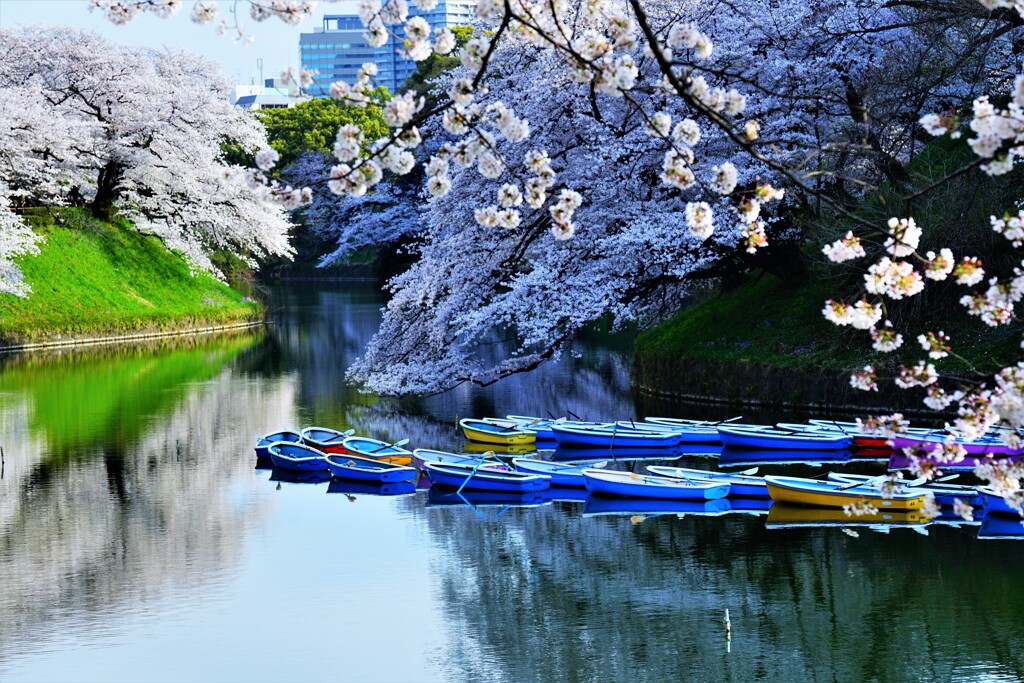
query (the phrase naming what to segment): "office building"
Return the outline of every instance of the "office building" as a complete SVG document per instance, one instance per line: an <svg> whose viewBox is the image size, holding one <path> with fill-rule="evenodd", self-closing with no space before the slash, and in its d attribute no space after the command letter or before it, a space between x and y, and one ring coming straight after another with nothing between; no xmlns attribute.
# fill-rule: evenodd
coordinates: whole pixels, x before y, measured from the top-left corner
<svg viewBox="0 0 1024 683"><path fill-rule="evenodd" d="M377 85L383 85L392 93L398 92L405 80L416 70L416 62L402 55L402 25L388 27L399 34L399 39L392 35L380 49L371 47L363 38L364 28L358 14L333 14L323 16L322 25L310 33L301 33L300 38L300 59L302 68L319 72L307 93L314 96L328 96L330 83L341 80L351 85L355 82L357 72L363 63L374 62L378 67L378 74L374 80ZM426 13L410 3L409 16L423 16L434 31L446 26L467 25L472 22L475 0L440 0L435 8Z"/></svg>

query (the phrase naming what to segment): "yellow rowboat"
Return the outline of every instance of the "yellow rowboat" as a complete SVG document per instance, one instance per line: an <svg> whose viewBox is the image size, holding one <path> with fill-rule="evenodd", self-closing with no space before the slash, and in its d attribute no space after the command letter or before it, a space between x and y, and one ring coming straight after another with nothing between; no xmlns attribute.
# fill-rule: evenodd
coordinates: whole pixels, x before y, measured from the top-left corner
<svg viewBox="0 0 1024 683"><path fill-rule="evenodd" d="M481 420L465 418L458 422L469 440L482 443L502 445L529 444L535 443L537 434L512 427L498 425Z"/></svg>
<svg viewBox="0 0 1024 683"><path fill-rule="evenodd" d="M907 488L884 497L878 486L844 484L835 482L801 478L768 475L764 477L770 498L777 503L811 506L841 508L859 501L870 503L880 510L919 510L923 508L929 492L918 488Z"/></svg>
<svg viewBox="0 0 1024 683"><path fill-rule="evenodd" d="M799 506L774 503L769 510L766 524L766 528L784 528L830 526L884 526L893 525L908 526L929 524L933 519L918 510L907 511L895 510L880 510L876 513L848 516L841 508L835 508Z"/></svg>

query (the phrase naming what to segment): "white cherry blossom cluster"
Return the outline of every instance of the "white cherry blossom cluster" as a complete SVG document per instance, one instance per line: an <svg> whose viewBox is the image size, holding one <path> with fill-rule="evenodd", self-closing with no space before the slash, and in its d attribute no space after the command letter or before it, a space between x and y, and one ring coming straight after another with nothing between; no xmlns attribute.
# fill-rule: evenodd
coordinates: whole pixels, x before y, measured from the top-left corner
<svg viewBox="0 0 1024 683"><path fill-rule="evenodd" d="M861 243L859 238L854 235L852 231L848 231L844 237L826 246L822 249L823 253L833 262L838 263L865 256L865 251Z"/></svg>
<svg viewBox="0 0 1024 683"><path fill-rule="evenodd" d="M1011 216L1008 212L1001 218L993 216L990 219L991 224L994 231L1001 234L1013 243L1014 248L1024 245L1024 210L1020 210L1016 215Z"/></svg>
<svg viewBox="0 0 1024 683"><path fill-rule="evenodd" d="M941 330L937 333L930 331L917 337L918 342L931 359L939 359L947 357L951 348L949 345L950 337Z"/></svg>
<svg viewBox="0 0 1024 683"><path fill-rule="evenodd" d="M895 330L891 322L886 320L883 326L875 326L870 329L870 333L873 341L872 347L877 351L885 353L891 352L899 348L903 342L903 336L899 332Z"/></svg>
<svg viewBox="0 0 1024 683"><path fill-rule="evenodd" d="M898 435L906 432L909 426L909 421L904 418L903 414L897 412L889 415L873 416L869 416L865 418L856 418L857 430L865 434L883 436L888 438L892 438Z"/></svg>
<svg viewBox="0 0 1024 683"><path fill-rule="evenodd" d="M900 387L905 389L915 387L926 387L938 381L938 374L933 364L927 362L922 360L916 365L909 368L901 364L898 375L894 381Z"/></svg>
<svg viewBox="0 0 1024 683"><path fill-rule="evenodd" d="M862 370L852 373L850 377L850 385L854 388L865 391L878 391L877 377L876 372L874 367L870 365L866 365Z"/></svg>
<svg viewBox="0 0 1024 683"><path fill-rule="evenodd" d="M714 230L712 207L706 202L688 202L685 210L687 224L690 232L703 241L710 237Z"/></svg>
<svg viewBox="0 0 1024 683"><path fill-rule="evenodd" d="M883 310L880 304L874 304L865 299L861 299L851 306L839 301L829 299L822 310L824 317L838 326L852 326L857 329L866 330L870 329L882 318Z"/></svg>
<svg viewBox="0 0 1024 683"><path fill-rule="evenodd" d="M572 220L574 212L582 204L582 196L575 191L564 189L559 193L559 201L548 209L553 219L552 233L557 240L565 240L571 238L575 230Z"/></svg>
<svg viewBox="0 0 1024 683"><path fill-rule="evenodd" d="M365 108L370 101L370 94L373 89L371 79L378 74L378 66L374 63L364 63L357 73L357 80L351 87L343 81L332 82L328 91L330 97L334 100L342 102L343 104Z"/></svg>

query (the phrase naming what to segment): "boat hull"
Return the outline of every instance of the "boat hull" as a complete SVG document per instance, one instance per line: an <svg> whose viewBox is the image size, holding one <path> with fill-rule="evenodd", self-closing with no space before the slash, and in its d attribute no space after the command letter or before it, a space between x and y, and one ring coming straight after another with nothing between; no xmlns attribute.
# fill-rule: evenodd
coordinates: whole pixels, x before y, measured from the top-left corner
<svg viewBox="0 0 1024 683"><path fill-rule="evenodd" d="M768 490L763 478L752 476L687 468L659 466L650 466L646 469L656 475L682 479L703 480L730 485L729 496L740 498L769 498Z"/></svg>
<svg viewBox="0 0 1024 683"><path fill-rule="evenodd" d="M644 432L637 430L591 428L554 425L552 429L559 447L584 447L627 448L671 448L680 444L678 434L670 432Z"/></svg>
<svg viewBox="0 0 1024 683"><path fill-rule="evenodd" d="M284 430L267 434L259 438L254 449L258 459L269 459L270 455L269 450L269 446L274 443L282 442L293 443L300 443L302 439L300 433L290 430Z"/></svg>
<svg viewBox="0 0 1024 683"><path fill-rule="evenodd" d="M778 504L838 508L860 501L868 502L881 510L919 510L924 507L926 496L925 492L896 494L891 498L886 498L876 489L860 486L846 488L841 484L816 480L806 480L790 477L781 477L765 476L770 497Z"/></svg>
<svg viewBox="0 0 1024 683"><path fill-rule="evenodd" d="M413 482L418 474L416 468L405 466L400 466L350 454L344 455L328 455L325 459L328 469L335 478L365 482L382 483Z"/></svg>
<svg viewBox="0 0 1024 683"><path fill-rule="evenodd" d="M609 472L585 468L583 472L588 492L601 495L634 498L648 498L672 500L713 500L726 497L730 489L729 485L704 483L691 484L670 478L619 472Z"/></svg>
<svg viewBox="0 0 1024 683"><path fill-rule="evenodd" d="M463 419L458 422L468 440L480 443L500 445L518 445L536 443L537 437L535 433L523 431L518 428L510 429L480 420Z"/></svg>
<svg viewBox="0 0 1024 683"><path fill-rule="evenodd" d="M1012 448L998 441L987 441L983 442L962 442L961 444L968 455L976 458L989 456L1000 458L1019 456L1024 454L1024 450ZM893 449L897 451L907 448L931 452L942 447L943 443L942 439L924 438L917 438L909 436L897 436L892 441Z"/></svg>
<svg viewBox="0 0 1024 683"><path fill-rule="evenodd" d="M573 465L529 458L513 458L512 463L516 471L531 474L537 474L549 476L551 480L551 485L574 487L586 487L585 478L582 473L583 468L594 465Z"/></svg>
<svg viewBox="0 0 1024 683"><path fill-rule="evenodd" d="M296 472L327 471L325 456L320 452L310 447L295 443L278 442L269 446L269 456L275 468Z"/></svg>
<svg viewBox="0 0 1024 683"><path fill-rule="evenodd" d="M443 487L476 491L515 492L541 491L549 488L551 481L549 477L491 470L480 468L475 469L469 466L455 466L429 462L425 464L427 474L433 484Z"/></svg>
<svg viewBox="0 0 1024 683"><path fill-rule="evenodd" d="M413 460L412 452L389 444L385 442L364 437L350 437L343 440L342 444L348 453L395 465L408 466L412 464Z"/></svg>
<svg viewBox="0 0 1024 683"><path fill-rule="evenodd" d="M778 450L836 451L849 449L852 443L852 438L844 435L801 433L781 433L776 430L730 427L722 425L718 429L723 445L733 448Z"/></svg>

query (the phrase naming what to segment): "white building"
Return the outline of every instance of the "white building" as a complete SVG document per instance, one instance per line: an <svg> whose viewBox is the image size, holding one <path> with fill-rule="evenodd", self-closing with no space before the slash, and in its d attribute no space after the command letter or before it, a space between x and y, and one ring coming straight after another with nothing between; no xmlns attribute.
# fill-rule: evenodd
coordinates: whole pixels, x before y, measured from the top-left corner
<svg viewBox="0 0 1024 683"><path fill-rule="evenodd" d="M302 102L308 101L313 98L307 95L291 96L288 88L278 79L266 79L264 85L246 84L236 84L230 95L234 104L250 110L256 110L280 108L291 108Z"/></svg>

